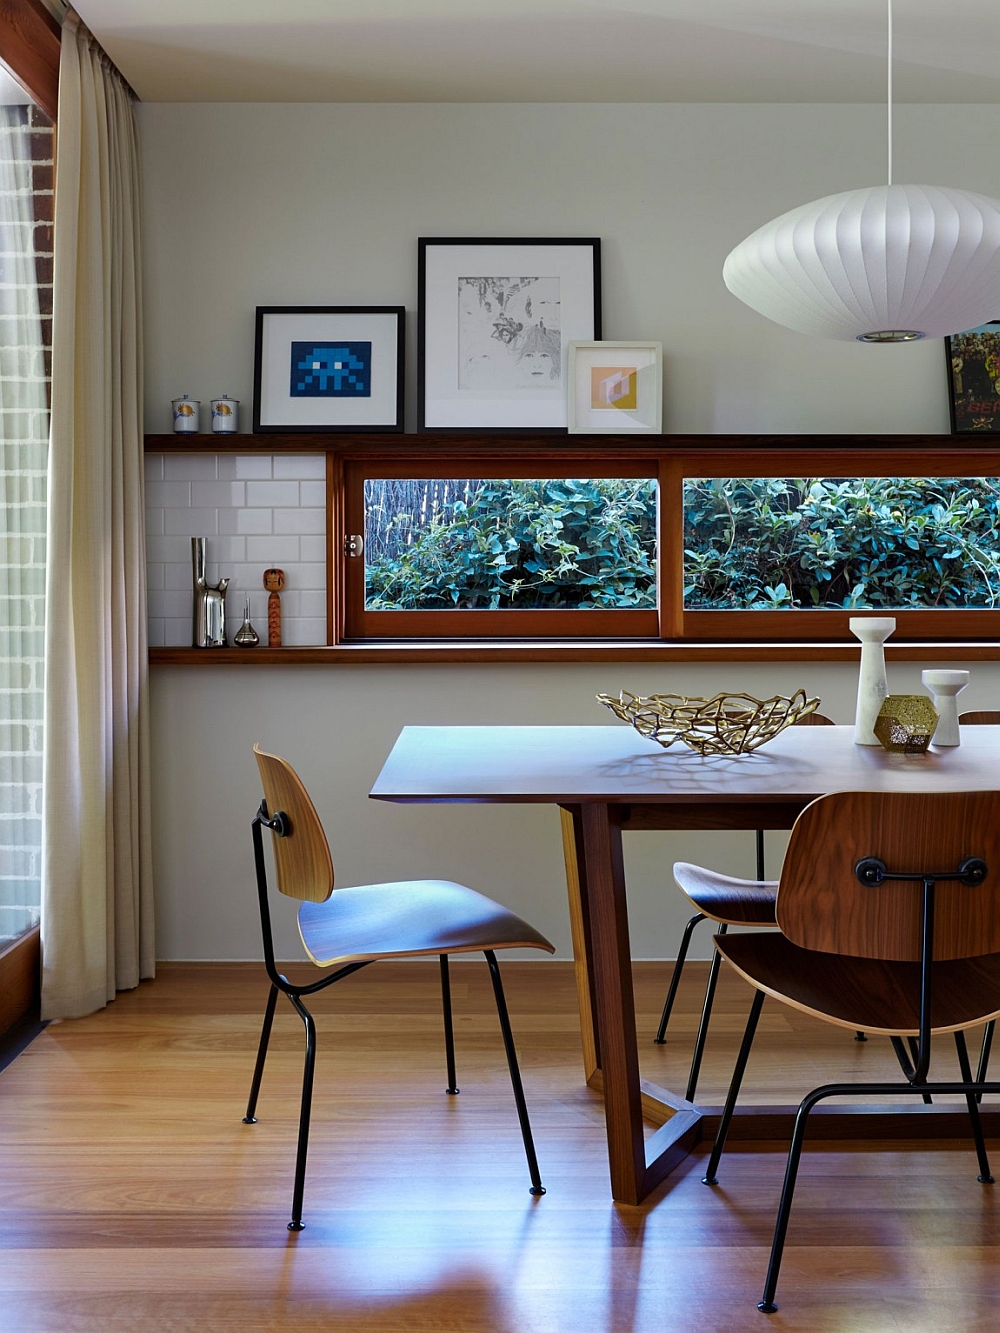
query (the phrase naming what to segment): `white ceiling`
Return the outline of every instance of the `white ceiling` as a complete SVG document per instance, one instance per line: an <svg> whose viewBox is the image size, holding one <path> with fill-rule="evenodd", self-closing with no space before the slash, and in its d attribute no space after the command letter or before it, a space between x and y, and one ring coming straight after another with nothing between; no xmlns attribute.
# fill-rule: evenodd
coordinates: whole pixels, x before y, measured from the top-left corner
<svg viewBox="0 0 1000 1333"><path fill-rule="evenodd" d="M871 102L885 99L886 0L74 0L75 6L141 98L148 101L689 102ZM895 0L895 95L898 102L1000 102L1000 4L995 0Z"/></svg>

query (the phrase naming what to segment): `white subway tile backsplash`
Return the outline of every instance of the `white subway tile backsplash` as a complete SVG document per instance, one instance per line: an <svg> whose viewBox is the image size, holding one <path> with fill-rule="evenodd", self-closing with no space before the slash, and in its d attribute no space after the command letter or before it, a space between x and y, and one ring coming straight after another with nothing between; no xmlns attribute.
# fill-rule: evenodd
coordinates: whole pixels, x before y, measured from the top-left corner
<svg viewBox="0 0 1000 1333"><path fill-rule="evenodd" d="M148 647L158 647L167 646L164 631L164 624L162 619L150 616L148 619L147 629L148 641Z"/></svg>
<svg viewBox="0 0 1000 1333"><path fill-rule="evenodd" d="M158 481L148 482L145 489L145 499L147 510L154 509L191 507L191 482L186 481Z"/></svg>
<svg viewBox="0 0 1000 1333"><path fill-rule="evenodd" d="M321 536L301 536L300 541L300 558L303 563L308 562L317 563L324 567L324 587L325 583L326 537L325 533Z"/></svg>
<svg viewBox="0 0 1000 1333"><path fill-rule="evenodd" d="M217 509L242 507L245 503L245 495L246 483L242 481L199 481L191 484L191 505L196 508L205 508L212 507Z"/></svg>
<svg viewBox="0 0 1000 1333"><path fill-rule="evenodd" d="M278 566L283 568L286 564L297 563L300 559L299 538L292 536L281 536L277 535L267 537L247 537L246 542L247 553L246 558L249 562L259 561L263 568Z"/></svg>
<svg viewBox="0 0 1000 1333"><path fill-rule="evenodd" d="M282 640L284 646L308 646L326 643L326 619L316 619L302 618L300 619L289 619L286 624L283 620Z"/></svg>
<svg viewBox="0 0 1000 1333"><path fill-rule="evenodd" d="M325 592L326 586L326 569L325 564L311 564L304 562L300 562L295 569L296 586L301 589L321 590Z"/></svg>
<svg viewBox="0 0 1000 1333"><path fill-rule="evenodd" d="M252 480L269 479L272 475L272 455L220 455L218 461L218 476L220 480Z"/></svg>
<svg viewBox="0 0 1000 1333"><path fill-rule="evenodd" d="M311 535L324 533L326 526L324 509L309 509L300 507L292 509L274 508L274 527L277 532Z"/></svg>
<svg viewBox="0 0 1000 1333"><path fill-rule="evenodd" d="M219 509L219 534L265 535L273 532L273 511L269 509L239 509Z"/></svg>
<svg viewBox="0 0 1000 1333"><path fill-rule="evenodd" d="M228 576L227 619L230 640L242 621L246 595L250 595L252 622L265 642L267 595L261 584L264 570L277 564L286 571L286 590L283 596L283 641L297 646L326 643L326 560L325 459L321 456L226 455L150 455L147 461L147 550L150 644L189 647L191 640L191 536L207 537L206 563L209 582Z"/></svg>
<svg viewBox="0 0 1000 1333"><path fill-rule="evenodd" d="M299 615L305 618L325 618L326 612L326 593L325 589L316 591L302 591L299 595Z"/></svg>
<svg viewBox="0 0 1000 1333"><path fill-rule="evenodd" d="M196 454L164 454L163 459L164 468L163 473L165 480L180 480L184 481L203 480L215 480L217 475L217 456Z"/></svg>
<svg viewBox="0 0 1000 1333"><path fill-rule="evenodd" d="M293 481L269 482L250 481L246 485L246 505L253 507L297 507L299 503L299 484Z"/></svg>
<svg viewBox="0 0 1000 1333"><path fill-rule="evenodd" d="M149 614L163 619L189 617L192 612L192 597L190 589L173 591L150 591L148 598Z"/></svg>
<svg viewBox="0 0 1000 1333"><path fill-rule="evenodd" d="M275 479L325 480L325 454L313 455L274 455L273 475Z"/></svg>

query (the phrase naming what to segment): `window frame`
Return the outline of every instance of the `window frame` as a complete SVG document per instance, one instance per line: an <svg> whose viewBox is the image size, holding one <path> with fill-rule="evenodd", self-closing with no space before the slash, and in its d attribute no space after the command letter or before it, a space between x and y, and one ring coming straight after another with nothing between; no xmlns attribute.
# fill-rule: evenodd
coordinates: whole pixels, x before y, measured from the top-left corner
<svg viewBox="0 0 1000 1333"><path fill-rule="evenodd" d="M366 559L363 552L357 559L345 553L341 563L342 605L342 642L375 642L388 640L484 639L563 640L626 638L648 641L658 638L660 620L657 608L414 610L365 610ZM467 455L465 465L413 452L404 459L387 459L374 464L348 460L343 467L343 510L347 536L365 533L364 487L367 480L416 477L539 478L602 477L658 481L656 459L638 463L618 457L596 459L584 456L541 451L534 460L517 459L502 453ZM657 513L657 540L659 544L661 520ZM657 604L662 594L657 572Z"/></svg>
<svg viewBox="0 0 1000 1333"><path fill-rule="evenodd" d="M687 610L683 603L683 486L684 478L820 476L1000 476L1000 448L955 436L823 437L696 436L588 437L588 448L568 437L556 447L550 437L531 440L447 440L429 435L396 437L395 448L356 449L346 444L335 450L330 469L330 645L360 645L394 642L466 641L478 644L519 638L528 643L627 640L637 646L690 647L855 643L848 626L852 610ZM366 477L411 476L649 476L658 482L658 612L543 611L363 612L364 562L344 555L345 536L363 532L363 484ZM1000 637L1000 611L985 609L900 610L891 611L897 621L894 643L996 642Z"/></svg>

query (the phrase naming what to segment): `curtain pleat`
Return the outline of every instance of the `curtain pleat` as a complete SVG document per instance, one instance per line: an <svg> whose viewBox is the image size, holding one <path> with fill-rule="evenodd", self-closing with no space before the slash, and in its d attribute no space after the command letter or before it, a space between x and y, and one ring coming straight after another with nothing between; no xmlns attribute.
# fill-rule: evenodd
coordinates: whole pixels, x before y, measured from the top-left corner
<svg viewBox="0 0 1000 1333"><path fill-rule="evenodd" d="M42 872L42 1017L77 1017L93 1011L155 972L150 835L141 375L141 318L137 134L130 93L86 28L72 11L63 25L57 149L45 689L44 841Z"/></svg>

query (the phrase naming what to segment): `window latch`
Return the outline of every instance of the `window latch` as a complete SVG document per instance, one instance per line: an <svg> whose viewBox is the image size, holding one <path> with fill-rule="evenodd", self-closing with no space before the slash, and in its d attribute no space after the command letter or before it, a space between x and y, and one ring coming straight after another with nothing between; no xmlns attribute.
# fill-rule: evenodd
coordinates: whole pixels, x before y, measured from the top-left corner
<svg viewBox="0 0 1000 1333"><path fill-rule="evenodd" d="M344 538L344 550L347 557L352 558L359 558L363 555L364 547L364 538L360 535L346 535Z"/></svg>

